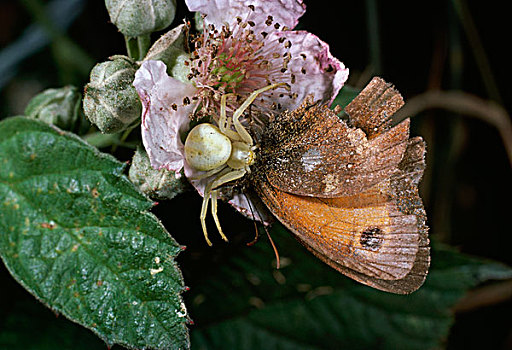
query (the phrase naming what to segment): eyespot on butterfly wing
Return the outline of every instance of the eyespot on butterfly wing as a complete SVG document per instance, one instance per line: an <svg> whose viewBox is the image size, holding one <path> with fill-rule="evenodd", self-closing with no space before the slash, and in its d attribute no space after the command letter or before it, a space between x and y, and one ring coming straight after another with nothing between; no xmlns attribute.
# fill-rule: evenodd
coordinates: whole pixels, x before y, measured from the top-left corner
<svg viewBox="0 0 512 350"><path fill-rule="evenodd" d="M272 119L261 139L260 161L251 181L264 204L295 236L304 246L325 263L355 280L380 290L400 294L407 294L416 290L423 284L429 268L430 260L425 211L418 193L418 185L425 168L425 144L421 137L409 138L409 119L392 127L390 118L403 104L403 99L393 87L380 78L374 78L368 85L345 109L349 118L346 123L325 106L318 105L307 99L301 107Z"/></svg>

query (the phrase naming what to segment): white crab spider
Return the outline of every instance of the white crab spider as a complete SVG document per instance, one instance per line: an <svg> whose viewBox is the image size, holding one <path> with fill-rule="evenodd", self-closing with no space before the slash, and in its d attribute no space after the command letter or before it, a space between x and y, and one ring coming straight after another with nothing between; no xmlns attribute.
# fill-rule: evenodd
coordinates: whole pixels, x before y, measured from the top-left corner
<svg viewBox="0 0 512 350"><path fill-rule="evenodd" d="M250 167L255 161L255 147L252 137L239 120L241 116L259 94L285 84L279 82L254 91L233 114L231 118L226 116L226 100L231 94L225 94L221 97L220 110L220 117L218 123L218 127L209 123L203 123L196 126L190 131L185 142L185 158L189 165L198 171L206 171L201 176L193 179L197 180L217 174L215 178L206 185L200 215L200 219L206 242L211 246L212 244L208 237L205 220L209 201L211 198L211 205L212 215L218 230L223 240L228 241L223 232L217 214L217 207L218 187L231 181L241 178L250 171Z"/></svg>

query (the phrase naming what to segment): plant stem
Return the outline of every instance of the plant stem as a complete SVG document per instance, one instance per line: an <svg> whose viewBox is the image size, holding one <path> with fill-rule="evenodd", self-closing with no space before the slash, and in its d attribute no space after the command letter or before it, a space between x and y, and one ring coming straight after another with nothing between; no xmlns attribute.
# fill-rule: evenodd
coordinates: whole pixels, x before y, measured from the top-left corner
<svg viewBox="0 0 512 350"><path fill-rule="evenodd" d="M139 48L138 43L136 38L129 37L125 36L125 41L127 53L129 57L136 61L139 59Z"/></svg>
<svg viewBox="0 0 512 350"><path fill-rule="evenodd" d="M138 51L139 54L138 59L139 61L143 59L150 48L151 42L150 34L148 34L137 37Z"/></svg>

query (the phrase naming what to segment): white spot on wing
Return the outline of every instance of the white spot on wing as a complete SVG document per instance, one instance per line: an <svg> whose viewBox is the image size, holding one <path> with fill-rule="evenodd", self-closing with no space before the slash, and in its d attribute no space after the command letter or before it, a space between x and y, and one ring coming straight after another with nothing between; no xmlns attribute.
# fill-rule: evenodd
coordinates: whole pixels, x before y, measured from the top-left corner
<svg viewBox="0 0 512 350"><path fill-rule="evenodd" d="M315 149L309 149L309 150L305 152L302 156L301 161L305 171L310 172L314 170L317 166L317 165L321 164L323 158L321 154Z"/></svg>

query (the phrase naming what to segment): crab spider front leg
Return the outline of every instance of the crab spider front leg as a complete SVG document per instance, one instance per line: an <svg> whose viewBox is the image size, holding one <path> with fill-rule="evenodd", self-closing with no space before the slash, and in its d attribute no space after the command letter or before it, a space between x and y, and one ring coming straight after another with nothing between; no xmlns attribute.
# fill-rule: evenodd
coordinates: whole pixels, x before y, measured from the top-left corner
<svg viewBox="0 0 512 350"><path fill-rule="evenodd" d="M227 109L227 98L231 96L235 96L233 93L230 93L222 95L221 99L220 110L220 114L219 123L218 121L220 131L226 135L232 140L234 141L238 141L242 140L239 134L235 131L231 130L229 121L226 115Z"/></svg>
<svg viewBox="0 0 512 350"><path fill-rule="evenodd" d="M278 83L276 84L272 84L254 91L244 102L233 114L232 119L233 124L238 134L242 139L243 141L252 146L253 144L253 139L247 131L240 122L239 119L240 117L245 111L254 101L258 95L264 92L286 84L284 83Z"/></svg>

